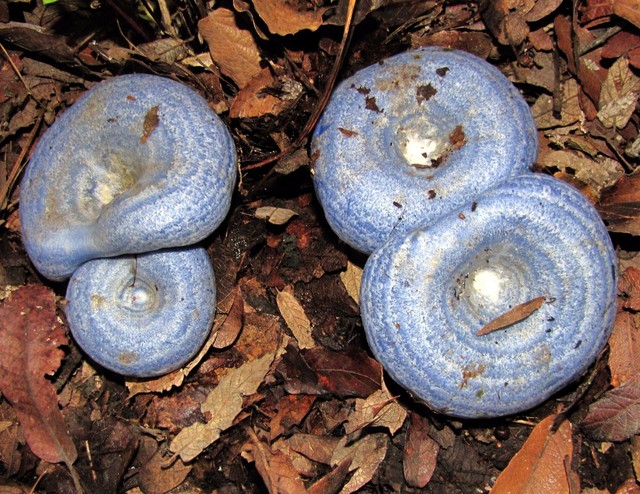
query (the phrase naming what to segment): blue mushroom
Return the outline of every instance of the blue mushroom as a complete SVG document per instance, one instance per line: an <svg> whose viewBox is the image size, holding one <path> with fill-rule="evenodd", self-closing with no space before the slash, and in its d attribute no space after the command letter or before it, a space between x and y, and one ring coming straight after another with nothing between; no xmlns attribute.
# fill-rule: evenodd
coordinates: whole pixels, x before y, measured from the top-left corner
<svg viewBox="0 0 640 494"><path fill-rule="evenodd" d="M192 245L210 235L223 221L229 209L237 172L237 157L232 137L223 122L197 93L183 84L161 77L140 74L115 77L90 89L46 131L40 140L26 170L20 193L20 214L23 240L28 254L38 271L51 280L64 280L72 276L67 289L67 314L70 330L80 347L96 362L110 370L132 377L158 376L182 367L193 357L209 334L215 312L215 284L213 269L205 249Z"/></svg>
<svg viewBox="0 0 640 494"><path fill-rule="evenodd" d="M128 376L147 377L163 375L184 365L198 352L212 327L216 296L213 270L207 252L201 247L157 251L135 256L123 256L112 259L97 259L86 262L73 273L68 286L66 315L76 343L98 364L117 373Z"/></svg>
<svg viewBox="0 0 640 494"><path fill-rule="evenodd" d="M482 418L513 414L534 407L577 378L589 367L608 341L616 310L617 262L612 242L596 210L586 198L569 184L545 175L527 174L508 180L451 211L442 218L404 235L394 236L367 260L362 281L360 298L363 323L373 353L392 377L418 398L437 411L457 417ZM537 306L486 334L487 325L539 299Z"/></svg>
<svg viewBox="0 0 640 494"><path fill-rule="evenodd" d="M405 233L420 225L434 220L454 208L466 203L483 191L509 178L526 172L536 159L538 144L536 126L526 103L516 88L494 67L480 58L464 52L434 47L428 47L402 53L359 71L342 82L335 90L315 130L312 141L312 154L315 189L329 224L342 240L356 249L369 255L393 233Z"/></svg>
<svg viewBox="0 0 640 494"><path fill-rule="evenodd" d="M91 259L137 253L192 244L210 235L224 219L228 211L236 177L236 150L229 131L203 98L187 86L159 76L137 74L116 77L95 86L53 123L40 140L26 170L20 193L20 215L23 239L28 254L38 271L51 280L65 280L82 264Z"/></svg>

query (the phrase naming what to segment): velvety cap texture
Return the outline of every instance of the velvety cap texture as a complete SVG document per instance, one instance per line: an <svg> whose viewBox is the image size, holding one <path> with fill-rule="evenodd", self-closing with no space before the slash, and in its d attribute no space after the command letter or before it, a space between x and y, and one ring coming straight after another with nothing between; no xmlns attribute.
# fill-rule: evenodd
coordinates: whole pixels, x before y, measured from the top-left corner
<svg viewBox="0 0 640 494"><path fill-rule="evenodd" d="M28 253L36 268L46 277L56 280L67 279L78 266L90 259L136 253L193 244L211 234L227 215L236 178L236 150L229 131L203 98L186 85L159 76L137 74L116 77L97 85L86 93L51 126L40 140L26 170L20 193L20 211L23 239Z"/></svg>
<svg viewBox="0 0 640 494"><path fill-rule="evenodd" d="M518 91L500 71L484 60L465 52L434 47L428 47L402 53L359 71L337 86L314 132L311 147L315 189L329 224L342 240L358 250L368 254L384 243L392 233L402 234L431 221L468 202L482 192L509 178L526 172L536 159L538 144L536 126L528 106Z"/></svg>
<svg viewBox="0 0 640 494"><path fill-rule="evenodd" d="M435 410L450 415L470 418L493 417L516 413L534 407L581 375L593 362L608 340L616 310L617 260L610 238L593 205L573 187L547 175L527 174L507 181L488 191L431 224L393 238L370 257L365 266L360 296L363 324L373 353L395 380ZM537 310L520 315L524 319L483 335L477 335L486 325L536 299L542 302Z"/></svg>
<svg viewBox="0 0 640 494"><path fill-rule="evenodd" d="M201 246L166 250L133 256L92 260L82 265L72 276L67 291L68 304L66 312L73 337L83 350L98 364L117 373L129 376L142 377L160 376L181 367L193 357L207 338L213 323L216 299L214 273L207 253Z"/></svg>

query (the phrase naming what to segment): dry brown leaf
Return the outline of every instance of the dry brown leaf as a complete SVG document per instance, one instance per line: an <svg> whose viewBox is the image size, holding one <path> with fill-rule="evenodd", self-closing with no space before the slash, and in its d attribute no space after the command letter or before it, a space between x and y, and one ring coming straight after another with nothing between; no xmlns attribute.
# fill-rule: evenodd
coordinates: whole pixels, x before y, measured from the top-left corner
<svg viewBox="0 0 640 494"><path fill-rule="evenodd" d="M309 412L316 400L316 396L300 395L286 395L278 401L276 408L277 412L270 422L269 439L273 440L284 432L288 431L294 426L299 424Z"/></svg>
<svg viewBox="0 0 640 494"><path fill-rule="evenodd" d="M615 494L640 494L640 486L637 481L633 478L628 478L615 490Z"/></svg>
<svg viewBox="0 0 640 494"><path fill-rule="evenodd" d="M193 467L192 465L187 465L179 458L168 466L167 459L163 457L162 450L158 449L148 462L143 465L138 471L138 480L141 488L145 494L164 494L183 483Z"/></svg>
<svg viewBox="0 0 640 494"><path fill-rule="evenodd" d="M640 78L633 73L629 68L629 60L625 57L620 57L611 67L602 85L599 102L599 108L597 116L604 126L608 128L622 128L626 126L631 116L635 110L640 90Z"/></svg>
<svg viewBox="0 0 640 494"><path fill-rule="evenodd" d="M316 463L312 461L307 457L299 453L292 449L286 439L280 438L273 442L269 441L272 453L281 453L288 457L295 471L303 478L314 478L320 473L320 466Z"/></svg>
<svg viewBox="0 0 640 494"><path fill-rule="evenodd" d="M224 320L215 331L215 339L212 346L217 349L221 349L226 348L235 342L242 328L244 320L244 301L242 293L239 287L236 287L234 299L230 309Z"/></svg>
<svg viewBox="0 0 640 494"><path fill-rule="evenodd" d="M607 227L609 231L628 233L634 235L640 235L640 173L636 172L629 175L622 176L611 189L604 192L598 205L598 209L601 215L607 222Z"/></svg>
<svg viewBox="0 0 640 494"><path fill-rule="evenodd" d="M353 474L350 479L340 492L342 494L349 494L354 492L361 488L372 479L386 455L389 440L387 434L377 433L366 435L365 437L346 447L347 437L343 437L341 441L334 451L331 464L335 466L347 459L351 459L350 470Z"/></svg>
<svg viewBox="0 0 640 494"><path fill-rule="evenodd" d="M536 100L531 109L538 129L546 129L560 127L566 127L577 122L583 118L582 110L579 101L579 87L575 79L570 78L562 86L562 100L559 118L554 115L554 106L553 97L548 94L543 94Z"/></svg>
<svg viewBox="0 0 640 494"><path fill-rule="evenodd" d="M547 297L541 296L517 305L513 307L513 308L484 325L476 334L476 336L482 336L507 327L512 325L525 319L540 308Z"/></svg>
<svg viewBox="0 0 640 494"><path fill-rule="evenodd" d="M528 12L526 12L525 19L529 22L536 22L542 19L555 11L559 7L563 0L537 0Z"/></svg>
<svg viewBox="0 0 640 494"><path fill-rule="evenodd" d="M290 34L294 34L300 31L305 30L315 31L323 24L323 16L328 8L318 8L310 10L306 8L306 2L287 1L277 0L252 0L257 13L265 23L271 33L284 36Z"/></svg>
<svg viewBox="0 0 640 494"><path fill-rule="evenodd" d="M619 280L619 291L624 295L622 302L623 307L635 311L640 311L640 269L633 266L628 266L622 273Z"/></svg>
<svg viewBox="0 0 640 494"><path fill-rule="evenodd" d="M304 349L314 348L316 344L312 336L312 329L310 320L306 315L304 309L299 301L295 297L293 293L293 287L289 286L282 291L278 291L276 298L278 308L287 325L292 332L298 343L299 348Z"/></svg>
<svg viewBox="0 0 640 494"><path fill-rule="evenodd" d="M198 31L207 43L212 57L222 73L234 81L239 88L245 87L250 80L261 72L260 62L261 58L256 42L250 32L239 28L236 22L234 13L230 10L222 8L217 8L198 22Z"/></svg>
<svg viewBox="0 0 640 494"><path fill-rule="evenodd" d="M330 466L333 454L340 440L338 437L328 436L318 436L310 434L296 433L286 440L293 451L294 450L312 460Z"/></svg>
<svg viewBox="0 0 640 494"><path fill-rule="evenodd" d="M181 430L171 443L170 450L181 457L184 462L189 462L197 456L207 447L217 440L222 432L232 426L234 420L242 410L243 397L255 393L267 374L275 356L275 352L264 355L233 370L221 378L220 382L209 394L201 406L202 412L210 418L207 423L198 422Z"/></svg>
<svg viewBox="0 0 640 494"><path fill-rule="evenodd" d="M633 436L630 441L630 452L632 460L633 466L634 471L636 478L640 478L640 436Z"/></svg>
<svg viewBox="0 0 640 494"><path fill-rule="evenodd" d="M308 494L325 494L338 492L349 472L350 463L350 459L348 457L325 475L310 486L307 491Z"/></svg>
<svg viewBox="0 0 640 494"><path fill-rule="evenodd" d="M620 311L617 315L612 333L609 340L610 353L608 361L611 372L611 383L615 388L633 376L640 376L640 359L636 356L640 355L640 337L637 324L640 322L640 316L624 311Z"/></svg>
<svg viewBox="0 0 640 494"><path fill-rule="evenodd" d="M267 488L271 494L301 494L307 491L299 475L296 471L289 457L280 451L272 452L268 445L259 440L253 431L249 430L251 439L243 448L242 455L246 460L255 462L256 467Z"/></svg>
<svg viewBox="0 0 640 494"><path fill-rule="evenodd" d="M430 425L428 419L413 412L410 415L410 420L407 432L403 456L403 471L405 479L410 486L422 488L426 486L431 479L436 467L438 453L441 447L434 439L429 436Z"/></svg>
<svg viewBox="0 0 640 494"><path fill-rule="evenodd" d="M378 390L365 399L359 398L355 399L355 408L344 427L347 434L351 434L355 431L371 425L389 429L393 436L403 424L407 415L405 408L398 404L395 398L391 396L386 386L382 389Z"/></svg>
<svg viewBox="0 0 640 494"><path fill-rule="evenodd" d="M500 44L504 45L519 46L527 37L529 30L527 23L524 16L532 9L535 4L535 0L498 0L485 3L485 8L481 13L484 21L487 27L496 38Z"/></svg>
<svg viewBox="0 0 640 494"><path fill-rule="evenodd" d="M573 452L572 435L572 427L570 422L566 420L562 422L557 431L551 431L556 415L550 415L537 424L524 444L497 478L491 492L497 494L517 493L522 494L535 494L543 492L552 492L556 494L571 493L571 486L578 482L577 473L570 469Z"/></svg>
<svg viewBox="0 0 640 494"><path fill-rule="evenodd" d="M363 270L361 267L356 265L350 261L348 261L346 270L340 273L340 278L349 296L359 305L359 297L361 281Z"/></svg>
<svg viewBox="0 0 640 494"><path fill-rule="evenodd" d="M58 322L57 318L54 293L48 288L43 286L29 285L14 291L0 306L0 392L11 404L21 424L26 441L33 454L50 463L64 462L70 467L77 459L77 452L59 407L55 389L46 376L52 376L58 369L64 356L60 347L68 344L64 329Z"/></svg>
<svg viewBox="0 0 640 494"><path fill-rule="evenodd" d="M270 67L265 67L259 74L251 79L237 94L229 110L229 117L234 118L249 118L262 117L268 114L277 115L289 109L298 101L304 90L303 84L284 75L275 78Z"/></svg>
<svg viewBox="0 0 640 494"><path fill-rule="evenodd" d="M577 180L594 188L595 191L599 193L604 189L613 186L620 177L624 174L624 170L618 162L605 157L601 157L597 160L577 152L566 150L543 150L540 154L538 161L540 165L551 169L556 168L565 174L573 176Z"/></svg>
<svg viewBox="0 0 640 494"><path fill-rule="evenodd" d="M256 218L261 219L266 219L270 223L276 225L283 225L287 223L290 219L298 214L294 211L289 209L283 208L279 208L272 206L264 206L256 209L255 214Z"/></svg>
<svg viewBox="0 0 640 494"><path fill-rule="evenodd" d="M633 24L640 29L640 5L637 0L615 0L613 3L613 12L620 17L628 21Z"/></svg>

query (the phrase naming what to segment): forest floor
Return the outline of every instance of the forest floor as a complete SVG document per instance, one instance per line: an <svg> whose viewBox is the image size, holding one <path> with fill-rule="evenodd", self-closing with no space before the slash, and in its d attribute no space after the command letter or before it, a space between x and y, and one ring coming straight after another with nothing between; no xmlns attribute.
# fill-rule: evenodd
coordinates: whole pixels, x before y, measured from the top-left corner
<svg viewBox="0 0 640 494"><path fill-rule="evenodd" d="M640 93L640 11L635 0L510 0L475 3L434 0L327 1L323 0L237 0L229 1L61 0L43 6L40 1L0 0L0 288L0 373L0 493L126 492L131 493L378 493L382 492L467 493L492 492L640 493L640 337L640 260L638 252L640 184L636 170L640 156L638 97ZM596 205L610 231L620 259L619 311L610 345L582 379L533 410L514 416L489 420L459 420L435 413L412 398L385 374L368 349L358 310L358 285L365 258L340 242L326 223L313 191L309 136L335 82L394 53L431 44L467 50L494 64L519 88L532 110L539 132L538 170L574 184ZM217 317L207 347L189 367L154 380L128 380L89 363L66 329L63 314L65 283L51 283L35 272L22 247L18 212L21 173L44 130L87 89L114 75L145 71L177 79L199 91L228 125L238 148L241 177L227 221L205 243L217 274ZM45 314L17 325L11 301L21 290L31 307L44 307Z"/></svg>

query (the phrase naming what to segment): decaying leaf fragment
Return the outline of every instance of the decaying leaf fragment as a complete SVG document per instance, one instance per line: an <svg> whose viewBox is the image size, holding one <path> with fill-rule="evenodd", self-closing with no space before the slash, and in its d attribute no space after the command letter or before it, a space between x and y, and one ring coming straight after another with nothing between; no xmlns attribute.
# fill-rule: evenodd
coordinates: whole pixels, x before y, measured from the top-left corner
<svg viewBox="0 0 640 494"><path fill-rule="evenodd" d="M583 421L582 426L593 439L611 441L624 441L640 432L640 376L634 376L623 383L618 387L607 392L597 401L589 406L589 412Z"/></svg>
<svg viewBox="0 0 640 494"><path fill-rule="evenodd" d="M289 328L298 342L299 348L304 349L312 348L317 345L313 339L311 323L305 313L304 309L293 293L293 287L289 286L282 291L278 291L276 298L278 308L286 323Z"/></svg>
<svg viewBox="0 0 640 494"><path fill-rule="evenodd" d="M620 311L616 317L614 327L611 335L609 341L610 352L608 360L609 367L611 371L611 384L616 387L635 376L640 376L640 361L637 357L640 353L640 334L637 327L640 323L640 315L625 311Z"/></svg>
<svg viewBox="0 0 640 494"><path fill-rule="evenodd" d="M266 219L270 223L276 225L283 225L287 223L291 218L297 215L295 211L288 209L284 208L280 208L272 206L264 206L256 209L255 214L256 218L261 219Z"/></svg>
<svg viewBox="0 0 640 494"><path fill-rule="evenodd" d="M233 80L240 88L244 87L251 79L259 74L261 70L260 64L261 58L256 42L250 32L239 28L235 20L234 13L230 10L222 8L217 8L198 22L198 28L201 35L207 41L212 58L219 67L222 73Z"/></svg>
<svg viewBox="0 0 640 494"><path fill-rule="evenodd" d="M368 426L375 426L387 428L391 434L395 434L402 426L407 416L407 411L392 396L384 385L383 388L374 392L370 396L365 399L358 398L355 402L355 409L344 426L345 430L348 434Z"/></svg>
<svg viewBox="0 0 640 494"><path fill-rule="evenodd" d="M602 85L599 102L599 110L596 116L602 123L606 127L622 128L626 126L635 110L640 90L640 78L633 73L629 68L629 60L625 57L620 57L611 67Z"/></svg>
<svg viewBox="0 0 640 494"><path fill-rule="evenodd" d="M340 273L340 278L350 297L359 305L359 297L361 281L363 269L350 261L348 261L346 270Z"/></svg>
<svg viewBox="0 0 640 494"><path fill-rule="evenodd" d="M441 446L432 438L428 434L430 427L428 419L413 412L410 415L410 420L407 432L403 457L403 470L405 479L410 486L422 488L425 487L431 479L436 467L438 454Z"/></svg>
<svg viewBox="0 0 640 494"><path fill-rule="evenodd" d="M243 398L256 392L266 375L276 354L274 351L247 363L223 376L217 386L209 394L201 406L201 410L209 419L206 423L198 422L183 429L173 440L170 445L170 450L180 457L185 462L189 462L219 438L221 433L233 425L233 421L242 410Z"/></svg>
<svg viewBox="0 0 640 494"><path fill-rule="evenodd" d="M478 336L482 336L507 327L525 319L540 308L547 297L541 296L517 305L513 307L513 308L484 325L476 334Z"/></svg>
<svg viewBox="0 0 640 494"><path fill-rule="evenodd" d="M373 433L365 436L361 439L352 444L348 445L348 437L344 436L336 448L333 454L331 464L335 466L341 463L346 459L351 459L349 470L353 472L352 476L340 492L342 494L349 494L358 490L370 481L373 477L386 455L389 440L387 435L382 433Z"/></svg>
<svg viewBox="0 0 640 494"><path fill-rule="evenodd" d="M256 467L266 486L271 494L293 494L304 493L306 490L301 478L295 469L290 458L281 451L274 451L265 443L260 440L253 431L249 429L250 441L245 444L243 448L242 455L246 460L255 462Z"/></svg>
<svg viewBox="0 0 640 494"><path fill-rule="evenodd" d="M579 476L571 468L571 459L573 454L572 431L571 422L564 420L555 432L551 431L556 415L550 415L537 424L523 446L498 477L492 489L492 494L502 494L511 493L532 494L542 492L553 492L558 494L580 492L574 490L579 484Z"/></svg>
<svg viewBox="0 0 640 494"><path fill-rule="evenodd" d="M634 235L640 235L640 173L635 172L629 175L622 176L611 189L604 191L600 202L597 206L598 210L603 218L607 223L607 229L610 231L626 233Z"/></svg>
<svg viewBox="0 0 640 494"><path fill-rule="evenodd" d="M311 10L306 8L306 2L302 2L275 0L252 0L256 11L265 23L272 34L283 35L294 34L300 31L305 30L315 31L323 24L323 15L328 8L316 8Z"/></svg>
<svg viewBox="0 0 640 494"><path fill-rule="evenodd" d="M0 306L0 392L11 404L21 424L26 441L33 453L45 461L52 463L64 462L71 467L77 457L77 452L58 405L58 400L53 384L44 377L53 375L58 369L64 355L60 347L68 344L64 328L58 323L55 304L55 295L48 287L29 285L13 292Z"/></svg>
<svg viewBox="0 0 640 494"><path fill-rule="evenodd" d="M635 25L635 26L640 28L640 6L636 0L616 0L612 2L613 4L613 10L615 14L621 17Z"/></svg>

